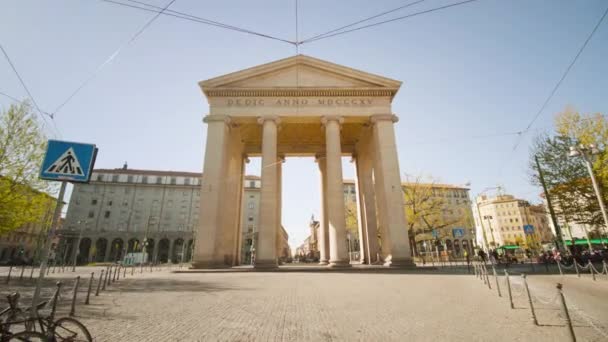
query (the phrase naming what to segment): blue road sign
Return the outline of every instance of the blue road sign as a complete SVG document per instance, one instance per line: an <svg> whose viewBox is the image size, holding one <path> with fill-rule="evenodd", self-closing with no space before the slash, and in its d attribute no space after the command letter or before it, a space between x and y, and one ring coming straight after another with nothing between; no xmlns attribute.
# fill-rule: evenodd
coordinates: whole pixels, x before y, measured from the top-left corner
<svg viewBox="0 0 608 342"><path fill-rule="evenodd" d="M87 144L53 140L48 141L47 149L40 173L40 178L43 179L60 181L81 182L85 183L89 181L91 175L95 160L97 149L94 144Z"/></svg>
<svg viewBox="0 0 608 342"><path fill-rule="evenodd" d="M534 234L534 229L533 225L525 225L523 226L525 234L530 235Z"/></svg>
<svg viewBox="0 0 608 342"><path fill-rule="evenodd" d="M464 228L454 228L452 229L453 233L453 237L455 238L462 237L464 236Z"/></svg>

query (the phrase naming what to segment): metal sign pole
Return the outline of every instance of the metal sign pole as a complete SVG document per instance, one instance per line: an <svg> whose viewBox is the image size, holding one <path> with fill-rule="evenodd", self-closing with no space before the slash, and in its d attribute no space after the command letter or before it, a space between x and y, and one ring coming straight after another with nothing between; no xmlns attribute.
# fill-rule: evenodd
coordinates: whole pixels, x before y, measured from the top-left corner
<svg viewBox="0 0 608 342"><path fill-rule="evenodd" d="M32 301L32 308L30 312L31 317L36 317L37 313L36 306L39 300L41 287L44 277L47 266L49 253L52 240L57 228L61 214L63 203L67 182L63 181L61 184L60 190L52 221L51 227L48 232L41 258L40 266L40 270L35 289Z"/></svg>

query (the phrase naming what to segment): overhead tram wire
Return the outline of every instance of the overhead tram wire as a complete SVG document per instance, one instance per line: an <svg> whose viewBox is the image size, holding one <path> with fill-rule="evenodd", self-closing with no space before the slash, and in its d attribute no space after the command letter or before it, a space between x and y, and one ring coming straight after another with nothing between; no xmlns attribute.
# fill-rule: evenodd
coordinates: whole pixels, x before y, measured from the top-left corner
<svg viewBox="0 0 608 342"><path fill-rule="evenodd" d="M124 48L136 41L139 37L162 13L165 10L177 0L171 0L164 8L164 9L156 14L141 27L129 40L124 43L116 50L101 64L96 68L94 72L71 93L66 100L61 103L55 110L52 115L55 115L69 102L91 81L97 76L100 71L120 54Z"/></svg>
<svg viewBox="0 0 608 342"><path fill-rule="evenodd" d="M34 105L37 112L43 121L43 126L48 126L48 122L45 115L50 117L56 130L55 134L61 137L61 133L54 122L54 116L48 113L41 110L32 94L19 73L8 54L1 43L0 45L0 49L4 55L7 61L11 67L13 71L19 80L22 86L25 90L29 98ZM1 94L10 98L21 102L15 98L6 94Z"/></svg>
<svg viewBox="0 0 608 342"><path fill-rule="evenodd" d="M182 12L171 10L162 11L161 7L143 2L132 0L124 0L144 6L147 6L148 8L130 4L114 0L98 0L100 1L126 7L157 13L164 15L186 20L203 24L222 28L248 34L255 35L260 37L283 42L294 46L296 42L270 35L227 24Z"/></svg>
<svg viewBox="0 0 608 342"><path fill-rule="evenodd" d="M608 6L602 16L584 42L571 62L563 73L561 77L552 90L536 114L523 131L524 134L528 132L539 117L545 109L548 104L555 94L573 67L600 26L608 13ZM513 148L513 152L515 151L521 142L522 135L516 143Z"/></svg>
<svg viewBox="0 0 608 342"><path fill-rule="evenodd" d="M328 38L360 30L377 26L397 21L406 19L420 15L429 13L470 3L480 0L467 0L426 10L390 19L367 25L362 26L348 30L322 36L314 39L310 38L299 43L300 45L305 43L309 43Z"/></svg>
<svg viewBox="0 0 608 342"><path fill-rule="evenodd" d="M301 42L297 42L300 44L310 41L315 40L319 38L333 33L356 25L377 18L397 11L417 4L427 0L417 0L395 8L363 19L341 27L314 36L306 39Z"/></svg>

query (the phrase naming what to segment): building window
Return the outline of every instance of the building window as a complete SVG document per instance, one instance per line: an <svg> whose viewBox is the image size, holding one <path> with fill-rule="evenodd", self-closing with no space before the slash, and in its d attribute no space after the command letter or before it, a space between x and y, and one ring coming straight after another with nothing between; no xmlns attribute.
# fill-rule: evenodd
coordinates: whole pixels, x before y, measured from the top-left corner
<svg viewBox="0 0 608 342"><path fill-rule="evenodd" d="M97 175L97 181L103 181L103 176L104 175L101 174Z"/></svg>
<svg viewBox="0 0 608 342"><path fill-rule="evenodd" d="M249 222L252 222L254 220L253 216L249 216L248 219Z"/></svg>
<svg viewBox="0 0 608 342"><path fill-rule="evenodd" d="M144 175L143 177L142 175L142 183L146 184L148 181L148 177Z"/></svg>
<svg viewBox="0 0 608 342"><path fill-rule="evenodd" d="M162 177L158 176L156 179L156 184L162 184Z"/></svg>
<svg viewBox="0 0 608 342"><path fill-rule="evenodd" d="M96 205L97 203L97 199L92 199L91 204L92 205Z"/></svg>
<svg viewBox="0 0 608 342"><path fill-rule="evenodd" d="M190 185L190 178L185 178L184 181L185 186L186 185Z"/></svg>
<svg viewBox="0 0 608 342"><path fill-rule="evenodd" d="M108 206L112 206L113 202L114 201L110 200L108 202Z"/></svg>
<svg viewBox="0 0 608 342"><path fill-rule="evenodd" d="M88 216L88 218L94 218L94 211L90 210L92 211L89 211Z"/></svg>
<svg viewBox="0 0 608 342"><path fill-rule="evenodd" d="M254 209L255 205L253 202L251 202L248 204L248 208L250 209Z"/></svg>
<svg viewBox="0 0 608 342"><path fill-rule="evenodd" d="M175 185L176 183L176 177L171 177L170 182L170 184Z"/></svg>
<svg viewBox="0 0 608 342"><path fill-rule="evenodd" d="M249 183L249 187L254 188L255 186L255 181L250 181Z"/></svg>
<svg viewBox="0 0 608 342"><path fill-rule="evenodd" d="M112 178L112 182L118 182L119 178L119 175L113 175Z"/></svg>
<svg viewBox="0 0 608 342"><path fill-rule="evenodd" d="M132 175L128 175L127 180L128 183L132 183L133 181L133 177Z"/></svg>
<svg viewBox="0 0 608 342"><path fill-rule="evenodd" d="M111 213L110 211L105 211L104 216L104 218L109 218Z"/></svg>

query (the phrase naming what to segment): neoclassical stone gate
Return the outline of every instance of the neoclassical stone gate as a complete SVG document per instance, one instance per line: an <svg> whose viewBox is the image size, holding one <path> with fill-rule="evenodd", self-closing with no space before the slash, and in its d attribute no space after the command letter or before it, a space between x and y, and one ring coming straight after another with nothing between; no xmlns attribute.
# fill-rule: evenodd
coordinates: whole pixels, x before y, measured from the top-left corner
<svg viewBox="0 0 608 342"><path fill-rule="evenodd" d="M248 156L262 156L261 177L262 181L258 236L256 243L256 268L276 268L281 216L281 170L285 156L316 156L321 176L321 230L319 236L320 262L331 267L349 267L346 241L345 218L341 156L351 156L356 163L359 225L362 263L372 263L380 254L389 266L412 266L404 211L396 144L393 125L397 120L391 109L392 99L399 89L401 82L302 55L300 55L199 82L210 105L210 112L204 119L208 129L201 190L201 218L192 268L234 267L240 259L241 215L245 163Z"/></svg>

